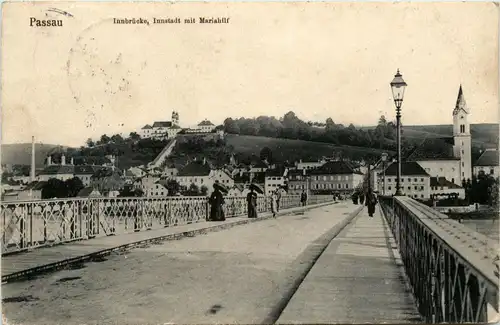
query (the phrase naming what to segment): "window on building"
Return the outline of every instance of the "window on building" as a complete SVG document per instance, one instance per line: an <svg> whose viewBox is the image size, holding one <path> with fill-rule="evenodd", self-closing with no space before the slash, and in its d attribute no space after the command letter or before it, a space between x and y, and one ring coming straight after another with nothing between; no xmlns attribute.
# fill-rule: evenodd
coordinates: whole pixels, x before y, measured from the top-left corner
<svg viewBox="0 0 500 325"><path fill-rule="evenodd" d="M350 187L349 186L348 184L345 184L345 187L346 189Z"/></svg>
<svg viewBox="0 0 500 325"><path fill-rule="evenodd" d="M454 183L454 178L453 179L452 177L451 182Z"/></svg>
<svg viewBox="0 0 500 325"><path fill-rule="evenodd" d="M419 188L416 186L414 186L414 189L417 190Z"/></svg>
<svg viewBox="0 0 500 325"><path fill-rule="evenodd" d="M494 173L494 169L490 169L490 174L493 175Z"/></svg>
<svg viewBox="0 0 500 325"><path fill-rule="evenodd" d="M414 180L414 182L417 182L418 181L416 177Z"/></svg>
<svg viewBox="0 0 500 325"><path fill-rule="evenodd" d="M401 182L404 182L404 178L401 178ZM397 179L396 180L397 182Z"/></svg>
<svg viewBox="0 0 500 325"><path fill-rule="evenodd" d="M341 184L338 184L338 188L340 189L341 188Z"/></svg>
<svg viewBox="0 0 500 325"><path fill-rule="evenodd" d="M462 177L465 177L465 175L463 171L462 173Z"/></svg>
<svg viewBox="0 0 500 325"><path fill-rule="evenodd" d="M424 182L424 179L422 177L420 181L423 182Z"/></svg>
<svg viewBox="0 0 500 325"><path fill-rule="evenodd" d="M411 186L408 186L408 190L411 190Z"/></svg>
<svg viewBox="0 0 500 325"><path fill-rule="evenodd" d="M424 195L422 193L421 198L424 198Z"/></svg>
<svg viewBox="0 0 500 325"><path fill-rule="evenodd" d="M388 186L388 190L391 190L391 186Z"/></svg>
<svg viewBox="0 0 500 325"><path fill-rule="evenodd" d="M424 190L424 186L420 186L420 190Z"/></svg>
<svg viewBox="0 0 500 325"><path fill-rule="evenodd" d="M408 178L408 182L412 183L411 182L411 178Z"/></svg>

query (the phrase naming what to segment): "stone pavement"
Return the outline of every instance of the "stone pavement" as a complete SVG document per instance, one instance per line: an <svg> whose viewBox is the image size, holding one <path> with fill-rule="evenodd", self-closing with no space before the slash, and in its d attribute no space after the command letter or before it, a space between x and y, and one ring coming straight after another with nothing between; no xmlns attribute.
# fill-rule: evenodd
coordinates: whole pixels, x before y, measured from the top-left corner
<svg viewBox="0 0 500 325"><path fill-rule="evenodd" d="M398 252L387 224L379 208L373 218L368 217L366 207L337 237L333 239L307 275L285 308L277 322L282 324L317 323L412 323L421 321L410 290L407 286Z"/></svg>
<svg viewBox="0 0 500 325"><path fill-rule="evenodd" d="M1 263L2 282L22 279L45 272L66 268L70 265L77 265L89 261L100 259L114 251L128 249L145 243L179 239L205 233L221 230L248 223L271 218L271 213L261 213L257 219L251 219L244 217L232 217L223 222L202 222L120 235L94 238L89 240L77 241L49 247L37 248L31 251L6 256L2 256ZM279 216L333 204L334 202L319 204L282 210L277 214Z"/></svg>

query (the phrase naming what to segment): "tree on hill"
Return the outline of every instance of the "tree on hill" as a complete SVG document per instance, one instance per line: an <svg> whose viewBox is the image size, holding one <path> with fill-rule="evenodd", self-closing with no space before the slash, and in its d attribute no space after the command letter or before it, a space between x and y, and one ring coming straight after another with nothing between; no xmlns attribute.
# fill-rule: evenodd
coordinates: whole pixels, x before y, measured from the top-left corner
<svg viewBox="0 0 500 325"><path fill-rule="evenodd" d="M208 192L208 187L204 185L203 184L200 188L200 193L202 196L206 196Z"/></svg>
<svg viewBox="0 0 500 325"><path fill-rule="evenodd" d="M86 141L87 148L88 147L94 147L95 144L94 141L90 138L89 137Z"/></svg>
<svg viewBox="0 0 500 325"><path fill-rule="evenodd" d="M272 161L272 152L270 148L269 147L265 147L261 149L260 154L260 159L263 160L267 160L268 163L271 163Z"/></svg>
<svg viewBox="0 0 500 325"><path fill-rule="evenodd" d="M129 139L133 141L137 141L141 139L141 136L136 132L130 132L129 137Z"/></svg>

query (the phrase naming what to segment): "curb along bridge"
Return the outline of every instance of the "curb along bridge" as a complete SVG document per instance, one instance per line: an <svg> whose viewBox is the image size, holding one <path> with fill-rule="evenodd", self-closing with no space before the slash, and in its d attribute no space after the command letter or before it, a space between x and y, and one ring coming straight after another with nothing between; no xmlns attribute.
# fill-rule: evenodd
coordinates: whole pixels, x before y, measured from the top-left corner
<svg viewBox="0 0 500 325"><path fill-rule="evenodd" d="M246 197L225 197L224 210L227 220L223 222L207 222L209 210L208 197L169 197L165 198L94 198L1 203L2 254L2 280L6 286L12 281L23 280L40 272L59 269L63 266L92 260L97 255L103 256L117 249L126 250L144 242L165 239L176 239L209 232L216 228L226 229L234 225L257 221L247 218ZM411 289L415 306L423 322L436 323L490 322L498 319L499 252L497 243L438 212L408 197L379 197L381 218L388 229L387 240L393 240L401 258L407 284ZM301 207L300 196L283 196L280 202L281 208L282 224L288 222L287 216L308 209L309 226L295 231L306 232L313 228L320 207L328 207L328 213L342 215L333 207L347 204L332 201L332 196L310 196L306 207ZM270 202L268 197L258 197L259 220L274 220L269 216ZM360 207L351 204L352 216L360 212ZM77 247L76 253L69 254L69 247ZM342 227L346 227L351 221L345 221ZM52 258L50 254L58 254L58 258ZM364 306L351 306L362 310Z"/></svg>

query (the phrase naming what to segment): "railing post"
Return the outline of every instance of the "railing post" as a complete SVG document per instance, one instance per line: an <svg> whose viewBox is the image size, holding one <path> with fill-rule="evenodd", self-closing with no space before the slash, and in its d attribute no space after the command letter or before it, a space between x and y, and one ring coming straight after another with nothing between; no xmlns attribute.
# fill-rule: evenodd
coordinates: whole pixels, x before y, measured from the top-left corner
<svg viewBox="0 0 500 325"><path fill-rule="evenodd" d="M29 225L30 232L29 239L29 245L30 247L34 246L33 243L33 222L34 206L31 204L28 205Z"/></svg>

